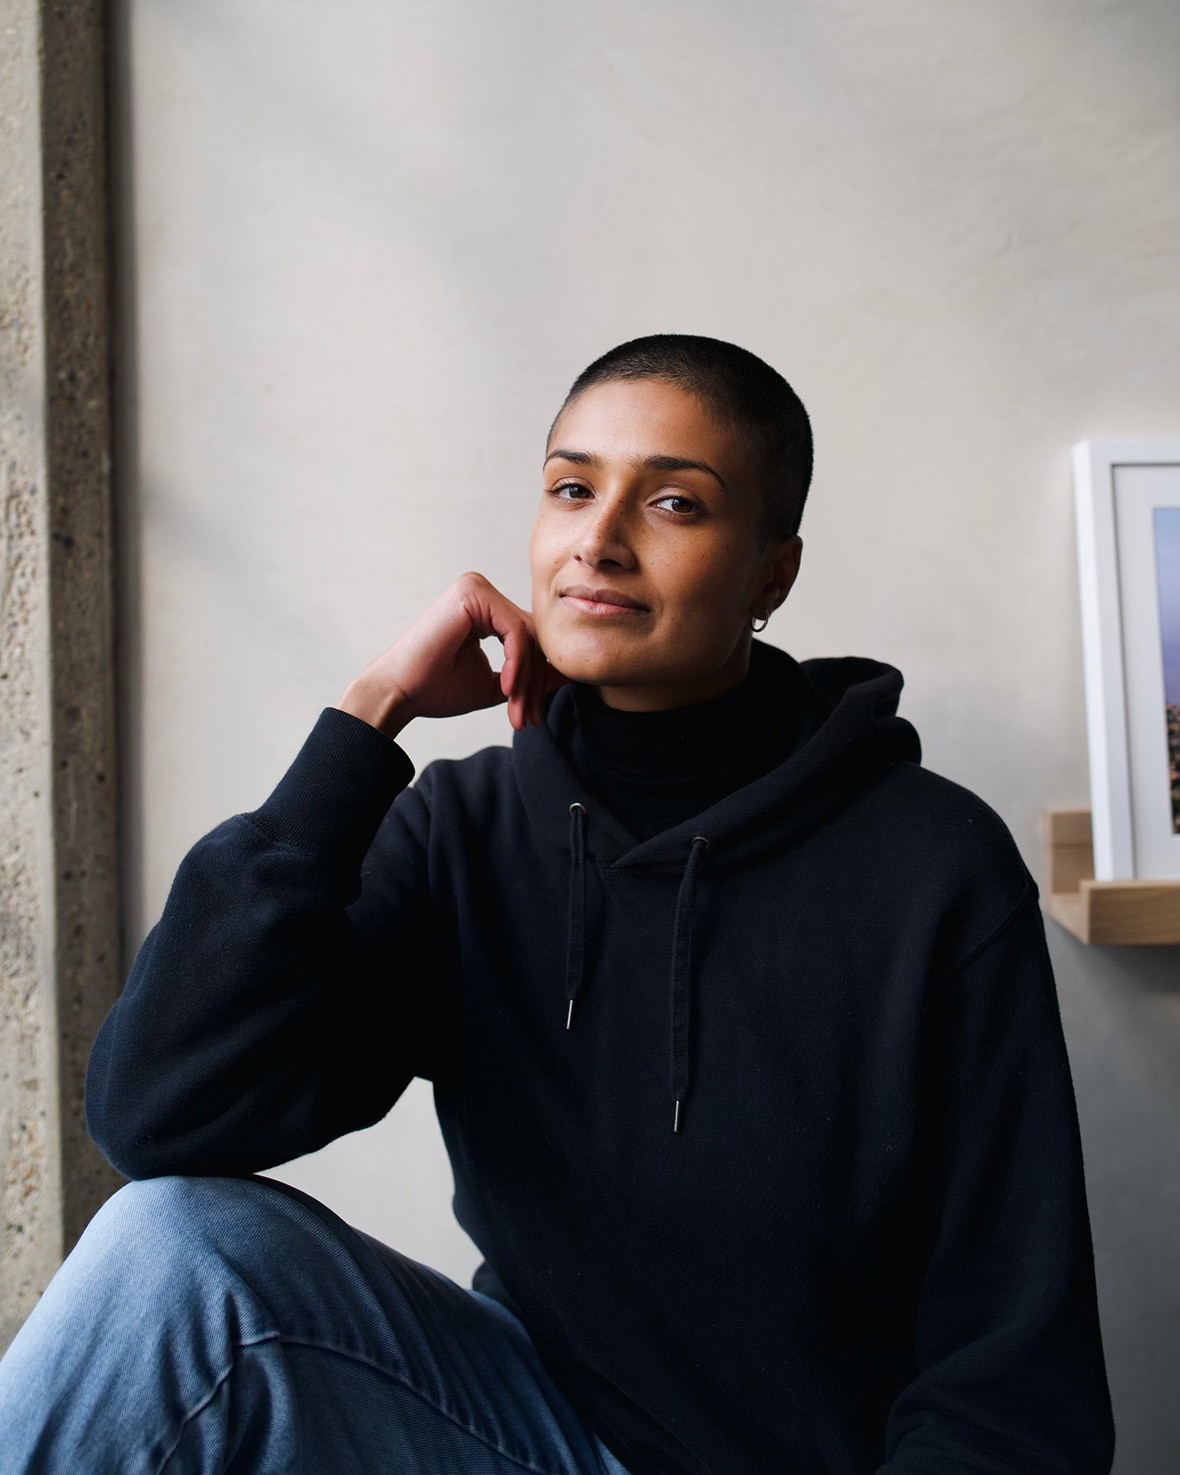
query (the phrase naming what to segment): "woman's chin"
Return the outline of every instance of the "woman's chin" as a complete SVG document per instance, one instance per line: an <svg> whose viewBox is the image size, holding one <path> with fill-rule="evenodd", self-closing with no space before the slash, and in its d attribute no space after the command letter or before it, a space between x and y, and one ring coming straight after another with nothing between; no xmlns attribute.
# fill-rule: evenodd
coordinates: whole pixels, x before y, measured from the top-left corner
<svg viewBox="0 0 1180 1475"><path fill-rule="evenodd" d="M635 662L624 660L601 651L595 652L563 649L552 654L547 652L547 661L570 681L593 685L625 685L636 678Z"/></svg>
<svg viewBox="0 0 1180 1475"><path fill-rule="evenodd" d="M563 632L561 637L550 642L541 635L540 642L549 664L572 681L598 685L623 684L635 678L642 662L638 660L633 640L612 639L607 632L587 632L583 634Z"/></svg>

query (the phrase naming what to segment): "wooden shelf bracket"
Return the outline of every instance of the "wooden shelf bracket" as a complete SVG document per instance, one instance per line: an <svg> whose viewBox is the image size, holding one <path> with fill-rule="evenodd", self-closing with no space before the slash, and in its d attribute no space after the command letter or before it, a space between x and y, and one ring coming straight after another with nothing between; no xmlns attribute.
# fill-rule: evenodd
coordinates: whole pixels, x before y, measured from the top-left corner
<svg viewBox="0 0 1180 1475"><path fill-rule="evenodd" d="M1180 944L1180 879L1108 881L1094 880L1090 809L1045 809L1044 826L1046 892L1043 899L1046 913L1086 944Z"/></svg>

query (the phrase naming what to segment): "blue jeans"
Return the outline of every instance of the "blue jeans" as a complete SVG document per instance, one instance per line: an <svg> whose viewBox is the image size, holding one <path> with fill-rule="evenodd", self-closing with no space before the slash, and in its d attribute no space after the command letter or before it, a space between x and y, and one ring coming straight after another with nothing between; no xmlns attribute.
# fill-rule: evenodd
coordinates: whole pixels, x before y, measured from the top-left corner
<svg viewBox="0 0 1180 1475"><path fill-rule="evenodd" d="M62 1475L128 1475L132 1472L313 1472L317 1475L505 1472L539 1475L625 1475L624 1469L580 1419L546 1373L522 1324L505 1306L355 1231L315 1199L271 1180L171 1177L130 1183L100 1209L0 1362L0 1471Z"/></svg>

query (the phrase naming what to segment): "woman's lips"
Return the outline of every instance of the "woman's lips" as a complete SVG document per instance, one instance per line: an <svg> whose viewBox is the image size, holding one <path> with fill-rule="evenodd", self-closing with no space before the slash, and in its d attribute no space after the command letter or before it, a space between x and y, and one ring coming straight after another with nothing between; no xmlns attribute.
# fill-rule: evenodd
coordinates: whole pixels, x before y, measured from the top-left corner
<svg viewBox="0 0 1180 1475"><path fill-rule="evenodd" d="M595 601L568 594L561 596L563 602L582 613L595 618L612 617L645 617L652 613L648 610L634 607Z"/></svg>

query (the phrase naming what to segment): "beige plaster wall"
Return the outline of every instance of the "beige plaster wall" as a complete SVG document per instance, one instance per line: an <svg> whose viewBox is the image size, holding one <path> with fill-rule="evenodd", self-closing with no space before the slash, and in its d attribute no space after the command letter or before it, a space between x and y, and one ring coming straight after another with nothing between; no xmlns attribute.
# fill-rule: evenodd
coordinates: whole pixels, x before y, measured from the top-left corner
<svg viewBox="0 0 1180 1475"><path fill-rule="evenodd" d="M818 451L800 582L766 634L798 656L857 653L894 661L907 677L902 709L922 733L926 765L972 787L1004 815L1038 877L1042 807L1088 801L1069 450L1078 437L1180 434L1179 12L1171 0L997 0L985 5L649 0L645 4L429 3L120 0L118 15L120 352L128 943L143 937L187 846L217 821L264 798L324 705L458 573L478 567L520 604L528 601L527 547L545 429L571 377L620 339L659 329L717 334L758 351L790 377L812 413ZM1048 925L1080 1099L1122 1471L1172 1468L1180 1459L1180 1428L1168 1394L1180 1346L1175 1259L1180 968L1175 952L1085 949ZM448 1215L449 1174L425 1091L412 1091L382 1126L283 1171L372 1232L462 1278L476 1258ZM418 764L511 738L504 709L408 729L402 740Z"/></svg>

